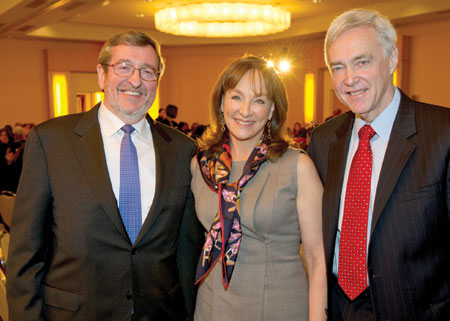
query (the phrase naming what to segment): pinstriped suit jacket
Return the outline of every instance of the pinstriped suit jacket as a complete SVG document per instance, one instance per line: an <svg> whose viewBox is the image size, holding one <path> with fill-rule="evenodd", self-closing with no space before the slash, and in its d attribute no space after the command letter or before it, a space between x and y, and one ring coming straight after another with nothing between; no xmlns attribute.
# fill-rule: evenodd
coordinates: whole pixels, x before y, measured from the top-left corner
<svg viewBox="0 0 450 321"><path fill-rule="evenodd" d="M402 92L400 105L393 127L381 170L375 198L368 254L368 272L372 293L373 308L377 320L450 320L450 151L450 109L417 102L410 99ZM353 112L348 112L316 128L312 134L308 151L316 166L325 188L323 202L323 221L324 243L328 274L331 275L339 211L341 191L354 116ZM331 318L334 311L329 311Z"/></svg>

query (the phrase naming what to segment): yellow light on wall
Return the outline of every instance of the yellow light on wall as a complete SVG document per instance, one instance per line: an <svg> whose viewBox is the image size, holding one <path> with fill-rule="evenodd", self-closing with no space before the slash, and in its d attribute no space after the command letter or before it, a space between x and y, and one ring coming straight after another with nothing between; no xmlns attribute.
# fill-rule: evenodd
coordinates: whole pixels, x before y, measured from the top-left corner
<svg viewBox="0 0 450 321"><path fill-rule="evenodd" d="M68 102L67 81L66 76L62 74L54 74L52 78L53 88L53 92L54 112L52 116L57 117L68 114Z"/></svg>
<svg viewBox="0 0 450 321"><path fill-rule="evenodd" d="M160 108L159 99L159 90L157 90L156 96L154 101L148 112L149 115L154 119L155 119L158 117L159 113L159 106Z"/></svg>
<svg viewBox="0 0 450 321"><path fill-rule="evenodd" d="M398 69L396 69L393 74L393 84L396 86L398 86Z"/></svg>
<svg viewBox="0 0 450 321"><path fill-rule="evenodd" d="M268 5L245 3L209 3L193 4L174 6L160 10L155 13L155 26L159 31L177 35L207 37L234 37L253 36L270 34L284 31L290 27L290 12L281 8Z"/></svg>
<svg viewBox="0 0 450 321"><path fill-rule="evenodd" d="M103 100L104 96L104 93L102 92L95 92L94 95L94 105L98 103Z"/></svg>
<svg viewBox="0 0 450 321"><path fill-rule="evenodd" d="M304 100L304 116L305 122L306 124L310 123L314 121L315 89L315 77L314 73L306 73L305 75Z"/></svg>

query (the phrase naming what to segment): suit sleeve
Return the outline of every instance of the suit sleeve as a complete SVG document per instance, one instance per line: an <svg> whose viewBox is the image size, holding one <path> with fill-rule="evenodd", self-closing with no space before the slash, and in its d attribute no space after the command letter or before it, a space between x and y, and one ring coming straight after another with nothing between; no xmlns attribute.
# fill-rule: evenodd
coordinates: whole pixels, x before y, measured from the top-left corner
<svg viewBox="0 0 450 321"><path fill-rule="evenodd" d="M315 157L314 149L315 145L314 140L315 137L314 132L314 130L311 134L309 143L307 148L307 152L310 157L313 161L314 163L314 155Z"/></svg>
<svg viewBox="0 0 450 321"><path fill-rule="evenodd" d="M450 157L447 161L447 183L446 187L447 191L447 211L449 222L450 220Z"/></svg>
<svg viewBox="0 0 450 321"><path fill-rule="evenodd" d="M315 130L313 130L311 134L309 143L307 148L307 152L314 164L315 164L316 168L318 167L317 161L318 161L316 152L317 146L316 140L317 136ZM323 184L323 179L321 176L322 182Z"/></svg>
<svg viewBox="0 0 450 321"><path fill-rule="evenodd" d="M41 292L41 283L46 268L45 264L48 251L49 219L51 215L51 197L48 173L45 154L38 133L34 128L28 136L25 150L22 174L20 180L12 219L10 245L6 273L7 282L6 286L9 311L9 320L14 321L41 320L41 314L43 307L43 302Z"/></svg>
<svg viewBox="0 0 450 321"><path fill-rule="evenodd" d="M197 287L194 283L195 281L195 273L202 246L204 243L204 228L198 220L195 211L195 201L192 191L189 191L184 211L178 240L177 257L177 262L180 276L180 280L183 291L187 316L186 321L193 320L193 316L195 307Z"/></svg>

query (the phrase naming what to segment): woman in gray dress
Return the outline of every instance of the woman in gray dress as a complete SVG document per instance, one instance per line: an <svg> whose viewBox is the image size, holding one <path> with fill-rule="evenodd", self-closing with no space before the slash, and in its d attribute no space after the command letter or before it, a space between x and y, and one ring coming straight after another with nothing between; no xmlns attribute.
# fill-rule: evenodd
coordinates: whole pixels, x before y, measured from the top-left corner
<svg viewBox="0 0 450 321"><path fill-rule="evenodd" d="M263 320L270 321L312 320L326 320L326 278L322 236L321 207L323 188L312 161L304 152L289 148L289 142L283 137L287 108L287 100L285 88L274 68L268 66L266 60L253 56L247 56L232 63L221 75L212 94L210 129L199 139L199 153L192 161L192 185L198 217L209 232L198 264L196 277L199 287L194 321L220 321L224 320L243 321ZM301 242L303 246L305 260L309 275L308 279L299 252Z"/></svg>

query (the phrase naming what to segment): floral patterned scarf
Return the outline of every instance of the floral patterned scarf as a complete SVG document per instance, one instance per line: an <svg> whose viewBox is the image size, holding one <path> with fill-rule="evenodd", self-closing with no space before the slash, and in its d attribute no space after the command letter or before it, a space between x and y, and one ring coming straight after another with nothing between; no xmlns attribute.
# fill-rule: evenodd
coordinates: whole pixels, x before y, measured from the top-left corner
<svg viewBox="0 0 450 321"><path fill-rule="evenodd" d="M226 139L222 146L222 150L216 158L209 159L200 153L196 156L198 161L202 175L207 185L214 191L219 194L219 210L215 217L209 232L207 235L197 267L196 276L196 283L202 280L213 267L219 258L222 257L222 272L224 288L228 288L240 246L242 235L240 220L240 195L242 190L250 180L255 175L259 168L267 159L267 145L263 142L259 143L254 149L245 163L241 177L235 182L228 184L232 163L232 159L230 149L229 138Z"/></svg>

